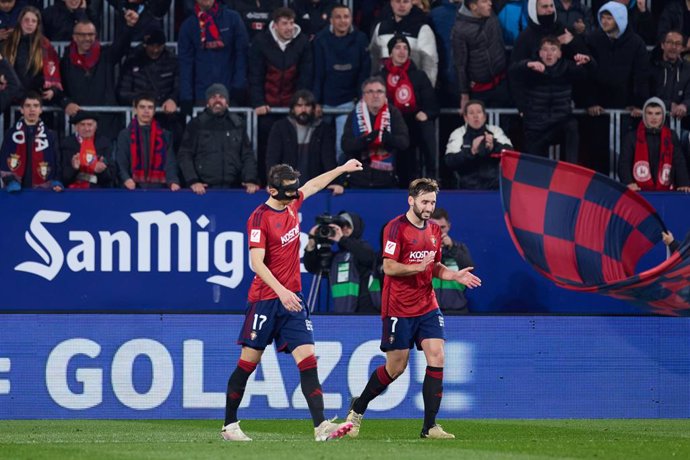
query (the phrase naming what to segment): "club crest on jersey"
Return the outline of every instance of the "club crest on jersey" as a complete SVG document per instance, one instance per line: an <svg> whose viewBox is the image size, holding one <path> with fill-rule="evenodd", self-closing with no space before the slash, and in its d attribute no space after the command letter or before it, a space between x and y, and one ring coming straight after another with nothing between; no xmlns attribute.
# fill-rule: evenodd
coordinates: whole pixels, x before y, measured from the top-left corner
<svg viewBox="0 0 690 460"><path fill-rule="evenodd" d="M252 341L256 340L257 336L258 336L256 332L257 331L252 331L250 334L250 338Z"/></svg>
<svg viewBox="0 0 690 460"><path fill-rule="evenodd" d="M261 239L261 230L259 229L252 229L250 232L250 242L257 243L259 243Z"/></svg>
<svg viewBox="0 0 690 460"><path fill-rule="evenodd" d="M386 253L392 255L395 253L397 243L390 241L386 241L386 243L384 251Z"/></svg>
<svg viewBox="0 0 690 460"><path fill-rule="evenodd" d="M390 335L388 340L389 340L390 345L391 344L393 344L395 340L395 336L394 335Z"/></svg>
<svg viewBox="0 0 690 460"><path fill-rule="evenodd" d="M437 243L437 241L435 237L435 236L431 236L431 241L433 246L434 244L434 247Z"/></svg>

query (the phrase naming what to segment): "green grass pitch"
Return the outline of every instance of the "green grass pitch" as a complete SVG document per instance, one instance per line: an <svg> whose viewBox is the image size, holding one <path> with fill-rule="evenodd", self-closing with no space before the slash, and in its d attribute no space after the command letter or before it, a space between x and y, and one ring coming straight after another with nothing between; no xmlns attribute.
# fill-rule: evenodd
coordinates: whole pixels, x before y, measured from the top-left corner
<svg viewBox="0 0 690 460"><path fill-rule="evenodd" d="M46 420L0 421L0 459L7 459L206 459L283 459L287 460L312 459L420 459L425 460L463 458L468 459L545 459L566 458L629 459L633 458L650 459L690 458L690 420L456 420L441 422L445 429L458 437L454 440L433 441L419 439L420 420L365 420L359 438L320 443L314 442L311 424L306 420L244 420L241 427L255 441L250 443L224 443L219 436L220 422L205 420L123 420Z"/></svg>

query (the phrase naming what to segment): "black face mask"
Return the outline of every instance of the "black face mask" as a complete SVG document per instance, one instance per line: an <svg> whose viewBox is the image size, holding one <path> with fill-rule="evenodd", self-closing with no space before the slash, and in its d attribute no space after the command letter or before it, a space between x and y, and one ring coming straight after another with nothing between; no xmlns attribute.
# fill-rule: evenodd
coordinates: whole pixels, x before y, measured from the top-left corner
<svg viewBox="0 0 690 460"><path fill-rule="evenodd" d="M298 190L300 186L299 178L294 184L286 185L278 185L270 184L270 187L275 188L278 192L277 194L272 196L274 199L282 201L285 200L294 200L298 198L299 194ZM294 192L294 195L287 195L286 192Z"/></svg>
<svg viewBox="0 0 690 460"><path fill-rule="evenodd" d="M553 14L545 15L537 15L537 20L538 18L539 25L547 27L549 27L555 24L555 13L551 13Z"/></svg>

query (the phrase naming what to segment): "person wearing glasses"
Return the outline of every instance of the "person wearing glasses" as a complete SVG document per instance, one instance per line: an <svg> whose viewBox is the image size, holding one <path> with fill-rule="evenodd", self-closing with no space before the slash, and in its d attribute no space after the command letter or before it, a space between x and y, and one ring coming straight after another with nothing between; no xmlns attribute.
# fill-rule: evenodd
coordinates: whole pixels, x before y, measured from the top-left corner
<svg viewBox="0 0 690 460"><path fill-rule="evenodd" d="M118 106L115 90L115 67L130 48L132 34L121 34L112 45L102 46L98 39L96 27L90 20L86 19L78 22L74 25L72 39L62 58L60 65L64 94L61 104L68 116L73 116L84 106ZM122 126L123 117L119 114L105 114L100 117L99 130L106 136L110 138L116 138ZM130 31L138 20L138 14L132 10L128 10L126 16Z"/></svg>
<svg viewBox="0 0 690 460"><path fill-rule="evenodd" d="M654 94L662 100L670 111L671 116L682 119L686 117L690 103L690 63L683 60L681 54L683 50L684 42L682 33L678 31L668 31L660 42L661 55L652 62L651 81L651 88Z"/></svg>
<svg viewBox="0 0 690 460"><path fill-rule="evenodd" d="M363 82L362 89L363 97L356 105L354 110L348 115L342 140L342 147L347 157L359 160L363 163L363 170L351 173L346 179L347 186L354 188L397 188L398 182L395 171L397 155L409 147L409 131L401 113L394 105L389 105L386 96L386 85L382 77L371 77Z"/></svg>

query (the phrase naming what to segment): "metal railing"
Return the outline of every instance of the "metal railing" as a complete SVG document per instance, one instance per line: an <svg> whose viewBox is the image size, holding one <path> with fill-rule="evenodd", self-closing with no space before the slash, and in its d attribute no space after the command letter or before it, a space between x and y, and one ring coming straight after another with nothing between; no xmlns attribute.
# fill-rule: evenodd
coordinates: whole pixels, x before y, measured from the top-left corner
<svg viewBox="0 0 690 460"><path fill-rule="evenodd" d="M609 177L616 179L618 158L621 148L621 138L623 133L621 128L623 117L630 117L628 110L619 110L607 109L600 117L609 117ZM246 130L255 153L258 147L258 117L252 107L230 107L227 111L244 115L246 122ZM81 106L81 109L99 113L111 113L122 114L125 127L132 118L134 113L133 107L121 106ZM505 108L498 109L487 109L487 123L500 126L502 117L519 115L517 109ZM69 121L69 116L65 114L62 108L46 106L43 111L49 113L62 113L63 126L59 129L67 136L72 133L72 126ZM437 170L440 157L445 154L445 147L439 144L439 124L437 118L435 125L438 154L434 156ZM458 118L458 127L463 124L462 118L458 109L446 108L440 110L441 116L454 116ZM681 131L681 120L668 116L670 126L680 137ZM324 115L346 115L351 111L340 109L323 109ZM290 110L286 107L275 107L270 110L270 115L287 115ZM10 124L14 126L19 108L15 106L10 109ZM587 116L584 109L575 109L572 114L580 116ZM204 107L194 107L193 116L204 110ZM558 159L558 149L553 152L553 158ZM0 129L0 144L5 133ZM0 115L0 122L4 123L4 116ZM159 107L158 112L163 112Z"/></svg>

